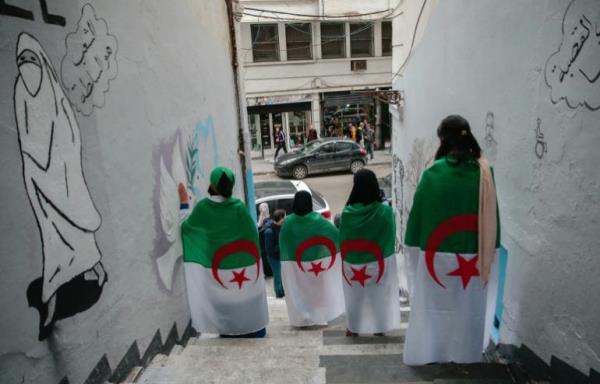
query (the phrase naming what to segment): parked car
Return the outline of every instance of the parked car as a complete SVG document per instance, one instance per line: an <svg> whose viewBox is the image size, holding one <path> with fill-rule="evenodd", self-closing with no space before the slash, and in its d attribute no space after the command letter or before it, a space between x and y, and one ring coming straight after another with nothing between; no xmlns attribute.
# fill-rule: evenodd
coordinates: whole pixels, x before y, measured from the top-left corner
<svg viewBox="0 0 600 384"><path fill-rule="evenodd" d="M278 176L290 176L296 179L302 179L310 174L343 170L350 170L353 174L364 167L367 163L367 151L358 144L349 139L327 138L322 138L309 143L299 149L287 154L282 155L275 160L274 169Z"/></svg>
<svg viewBox="0 0 600 384"><path fill-rule="evenodd" d="M320 193L310 188L305 182L294 180L280 180L276 181L272 181L256 182L254 186L255 187L257 218L259 214L259 205L264 202L268 204L271 215L277 209L284 209L288 215L292 212L293 199L296 192L304 190L311 193L313 202L313 210L320 213L325 218L331 220L331 213L330 206Z"/></svg>

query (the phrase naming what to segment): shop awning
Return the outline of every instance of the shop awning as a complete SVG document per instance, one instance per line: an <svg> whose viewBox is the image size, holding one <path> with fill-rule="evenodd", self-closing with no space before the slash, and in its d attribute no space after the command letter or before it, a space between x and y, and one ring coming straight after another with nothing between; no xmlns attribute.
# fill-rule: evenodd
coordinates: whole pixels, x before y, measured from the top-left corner
<svg viewBox="0 0 600 384"><path fill-rule="evenodd" d="M351 94L325 95L324 100L324 107L336 107L345 106L349 104L351 105L362 104L360 105L369 104L374 104L373 97L362 94L355 93L357 94Z"/></svg>
<svg viewBox="0 0 600 384"><path fill-rule="evenodd" d="M303 111L311 111L311 102L303 102L301 103L294 103L278 104L266 105L247 107L248 114L274 113L286 112Z"/></svg>

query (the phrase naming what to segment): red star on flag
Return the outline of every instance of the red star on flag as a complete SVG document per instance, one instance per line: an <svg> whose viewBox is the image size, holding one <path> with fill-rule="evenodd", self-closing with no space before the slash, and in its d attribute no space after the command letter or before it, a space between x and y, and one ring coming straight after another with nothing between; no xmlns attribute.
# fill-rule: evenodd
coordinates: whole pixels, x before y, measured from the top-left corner
<svg viewBox="0 0 600 384"><path fill-rule="evenodd" d="M356 269L352 267L351 268L353 275L350 280L355 281L356 281L363 287L366 280L370 279L373 276L367 274L366 271L367 266L366 265L361 268L357 269Z"/></svg>
<svg viewBox="0 0 600 384"><path fill-rule="evenodd" d="M311 272L315 273L315 276L318 277L319 273L320 273L326 270L322 267L322 262L314 263L316 262L311 262L311 268L307 270L309 271L307 272Z"/></svg>
<svg viewBox="0 0 600 384"><path fill-rule="evenodd" d="M246 281L250 281L250 279L245 276L245 272L246 270L245 268L240 272L238 272L232 271L234 277L228 282L234 282L238 284L240 290L242 287L244 282Z"/></svg>
<svg viewBox="0 0 600 384"><path fill-rule="evenodd" d="M456 254L457 260L459 267L455 270L447 274L449 276L457 276L462 278L463 289L466 289L472 277L480 275L476 265L479 256L476 256L469 260L465 259L462 255Z"/></svg>

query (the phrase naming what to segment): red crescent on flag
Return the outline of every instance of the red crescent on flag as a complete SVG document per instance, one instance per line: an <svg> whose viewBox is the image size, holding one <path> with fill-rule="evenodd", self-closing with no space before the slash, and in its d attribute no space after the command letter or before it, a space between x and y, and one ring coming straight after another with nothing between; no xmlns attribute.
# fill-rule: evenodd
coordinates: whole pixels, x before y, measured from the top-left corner
<svg viewBox="0 0 600 384"><path fill-rule="evenodd" d="M258 280L260 273L260 260L258 248L254 242L242 239L225 244L216 251L213 258L212 269L213 278L224 288L226 288L219 276L218 272L218 268L222 261L228 256L237 253L245 252L251 255L255 258L257 267L257 273L256 280Z"/></svg>
<svg viewBox="0 0 600 384"><path fill-rule="evenodd" d="M373 241L365 240L344 240L341 245L341 256L343 262L348 252L367 252L375 256L377 260L379 272L377 277L376 284L380 281L383 276L385 268L383 253L381 249L377 243ZM342 265L343 276L346 281L349 285L352 285L345 274L345 270Z"/></svg>
<svg viewBox="0 0 600 384"><path fill-rule="evenodd" d="M295 253L297 265L302 272L305 272L301 262L302 256L306 250L314 246L322 245L328 248L331 256L331 260L327 269L328 271L334 265L336 257L336 246L334 242L330 239L326 237L322 236L314 236L316 237L311 237L303 241L297 248Z"/></svg>
<svg viewBox="0 0 600 384"><path fill-rule="evenodd" d="M478 232L478 214L465 214L451 217L440 224L432 233L427 241L425 254L426 264L429 273L435 282L442 287L446 288L439 279L434 268L434 259L438 248L445 239L459 232Z"/></svg>

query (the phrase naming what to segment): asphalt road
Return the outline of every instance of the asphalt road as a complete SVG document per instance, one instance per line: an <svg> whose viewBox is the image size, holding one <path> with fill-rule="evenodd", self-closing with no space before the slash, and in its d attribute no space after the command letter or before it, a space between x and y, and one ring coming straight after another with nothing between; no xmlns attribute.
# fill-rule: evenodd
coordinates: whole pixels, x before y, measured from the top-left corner
<svg viewBox="0 0 600 384"><path fill-rule="evenodd" d="M331 208L332 218L336 214L341 212L349 195L352 188L353 179L353 175L348 172L321 174L307 177L303 180L309 187L321 193L329 204ZM381 164L365 167L374 171L378 178L388 175L392 171L391 164ZM279 180L275 174L268 174L266 175L255 175L255 181Z"/></svg>

